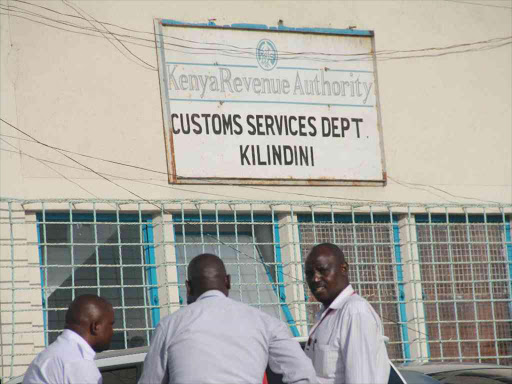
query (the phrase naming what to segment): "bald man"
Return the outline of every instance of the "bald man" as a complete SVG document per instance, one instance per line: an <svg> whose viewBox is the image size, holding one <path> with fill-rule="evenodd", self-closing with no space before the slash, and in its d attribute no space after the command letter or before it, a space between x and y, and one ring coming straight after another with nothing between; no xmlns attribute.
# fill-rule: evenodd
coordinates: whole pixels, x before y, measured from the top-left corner
<svg viewBox="0 0 512 384"><path fill-rule="evenodd" d="M391 366L387 353L381 320L376 312L366 300L357 294L349 283L348 272L348 264L341 249L334 244L324 243L313 247L308 256L305 263L305 274L308 285L315 298L323 304L323 309L318 315L317 323L310 331L310 337L306 345L306 353L312 360L320 383L331 384L388 384Z"/></svg>
<svg viewBox="0 0 512 384"><path fill-rule="evenodd" d="M54 342L43 351L37 355L30 365L23 379L23 384L102 384L102 377L94 362L95 353L108 349L113 334L114 312L111 304L106 300L95 295L83 295L76 298L70 305L66 313L65 322L65 329Z"/></svg>
<svg viewBox="0 0 512 384"><path fill-rule="evenodd" d="M161 320L152 338L150 349L145 359L143 371L139 384L175 384L222 383L253 384L262 383L267 363L274 372L282 374L285 383L307 383L316 382L315 372L311 362L305 355L298 342L293 339L287 326L281 321L245 304L229 299L230 278L221 259L213 254L201 254L193 259L188 266L187 295L188 306Z"/></svg>

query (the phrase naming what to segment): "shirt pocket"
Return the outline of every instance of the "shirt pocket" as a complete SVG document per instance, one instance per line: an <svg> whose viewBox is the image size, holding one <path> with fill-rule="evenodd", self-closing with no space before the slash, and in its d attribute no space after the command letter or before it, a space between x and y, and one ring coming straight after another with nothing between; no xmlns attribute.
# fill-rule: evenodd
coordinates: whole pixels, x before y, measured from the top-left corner
<svg viewBox="0 0 512 384"><path fill-rule="evenodd" d="M315 347L314 359L313 363L317 375L326 378L334 378L337 367L337 364L339 356L339 350L332 345L328 345L317 344Z"/></svg>

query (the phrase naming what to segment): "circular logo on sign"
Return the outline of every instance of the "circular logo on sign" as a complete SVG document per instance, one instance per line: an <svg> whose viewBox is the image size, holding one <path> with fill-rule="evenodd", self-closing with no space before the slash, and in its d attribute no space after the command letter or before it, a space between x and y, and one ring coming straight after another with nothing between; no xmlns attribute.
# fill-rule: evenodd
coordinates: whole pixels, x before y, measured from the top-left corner
<svg viewBox="0 0 512 384"><path fill-rule="evenodd" d="M278 57L278 53L275 44L271 41L267 39L262 39L258 44L256 50L256 56L258 63L262 69L269 71L273 69L277 65Z"/></svg>

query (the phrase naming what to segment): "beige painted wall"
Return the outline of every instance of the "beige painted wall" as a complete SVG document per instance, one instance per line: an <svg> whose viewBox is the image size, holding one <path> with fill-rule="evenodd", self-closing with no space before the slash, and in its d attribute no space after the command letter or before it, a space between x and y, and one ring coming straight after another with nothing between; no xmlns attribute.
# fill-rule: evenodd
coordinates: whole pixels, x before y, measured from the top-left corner
<svg viewBox="0 0 512 384"><path fill-rule="evenodd" d="M124 56L105 39L67 32L22 19L13 14L1 17L1 116L42 141L65 149L161 171L163 175L128 168L73 155L79 160L145 198L220 198L288 199L307 200L315 198L292 193L377 200L440 202L453 201L471 203L477 200L454 197L428 186L409 185L403 182L429 185L459 196L503 202L511 202L512 160L512 91L512 51L510 45L497 49L429 58L381 61L378 65L386 162L390 179L386 187L264 187L266 191L237 186L181 186L185 191L174 189L166 183L166 167L158 74L135 63L136 59L123 49ZM263 1L189 2L167 1L81 1L72 3L94 18L136 30L153 32L153 18L168 18L190 22L205 22L212 18L220 25L240 22L275 25L281 18L286 26L344 28L351 26L375 31L377 50L406 50L478 41L511 35L512 13L504 9L450 2L426 1ZM74 197L131 198L135 196L87 171L58 153L28 141L1 137L30 155L55 162L49 164L54 170L27 156L1 151L1 195L22 198ZM126 44L134 54L156 67L156 51L151 41L139 41L149 47ZM81 21L14 1L1 0L3 6L15 6L62 20ZM39 0L39 4L73 16L77 13L62 2ZM0 125L2 135L25 138L4 124ZM152 35L124 31L111 27L113 31L127 33L151 40ZM507 2L493 1L485 4L511 5ZM2 141L1 149L15 150ZM80 187L66 179L62 175L78 183ZM92 27L82 20L81 26Z"/></svg>

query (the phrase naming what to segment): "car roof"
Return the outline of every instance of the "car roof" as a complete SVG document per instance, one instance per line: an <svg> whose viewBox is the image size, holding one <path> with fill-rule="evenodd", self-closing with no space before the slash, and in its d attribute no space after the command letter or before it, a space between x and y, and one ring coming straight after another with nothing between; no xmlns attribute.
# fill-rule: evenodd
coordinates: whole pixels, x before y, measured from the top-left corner
<svg viewBox="0 0 512 384"><path fill-rule="evenodd" d="M416 362L405 363L397 367L401 370L419 372L427 375L446 372L455 371L466 370L489 369L507 369L511 370L512 375L512 368L509 366L503 366L492 364L488 364L460 362Z"/></svg>
<svg viewBox="0 0 512 384"><path fill-rule="evenodd" d="M114 350L98 353L95 358L96 364L100 368L108 366L114 368L125 365L129 364L138 363L142 363L149 349L148 345L143 347L139 347L120 350Z"/></svg>
<svg viewBox="0 0 512 384"><path fill-rule="evenodd" d="M113 350L102 352L97 354L95 358L96 364L99 368L107 366L117 366L134 363L143 362L146 355L149 349L148 345L141 347L131 348L119 350ZM295 337L294 339L301 343L305 343L308 338L306 337Z"/></svg>

